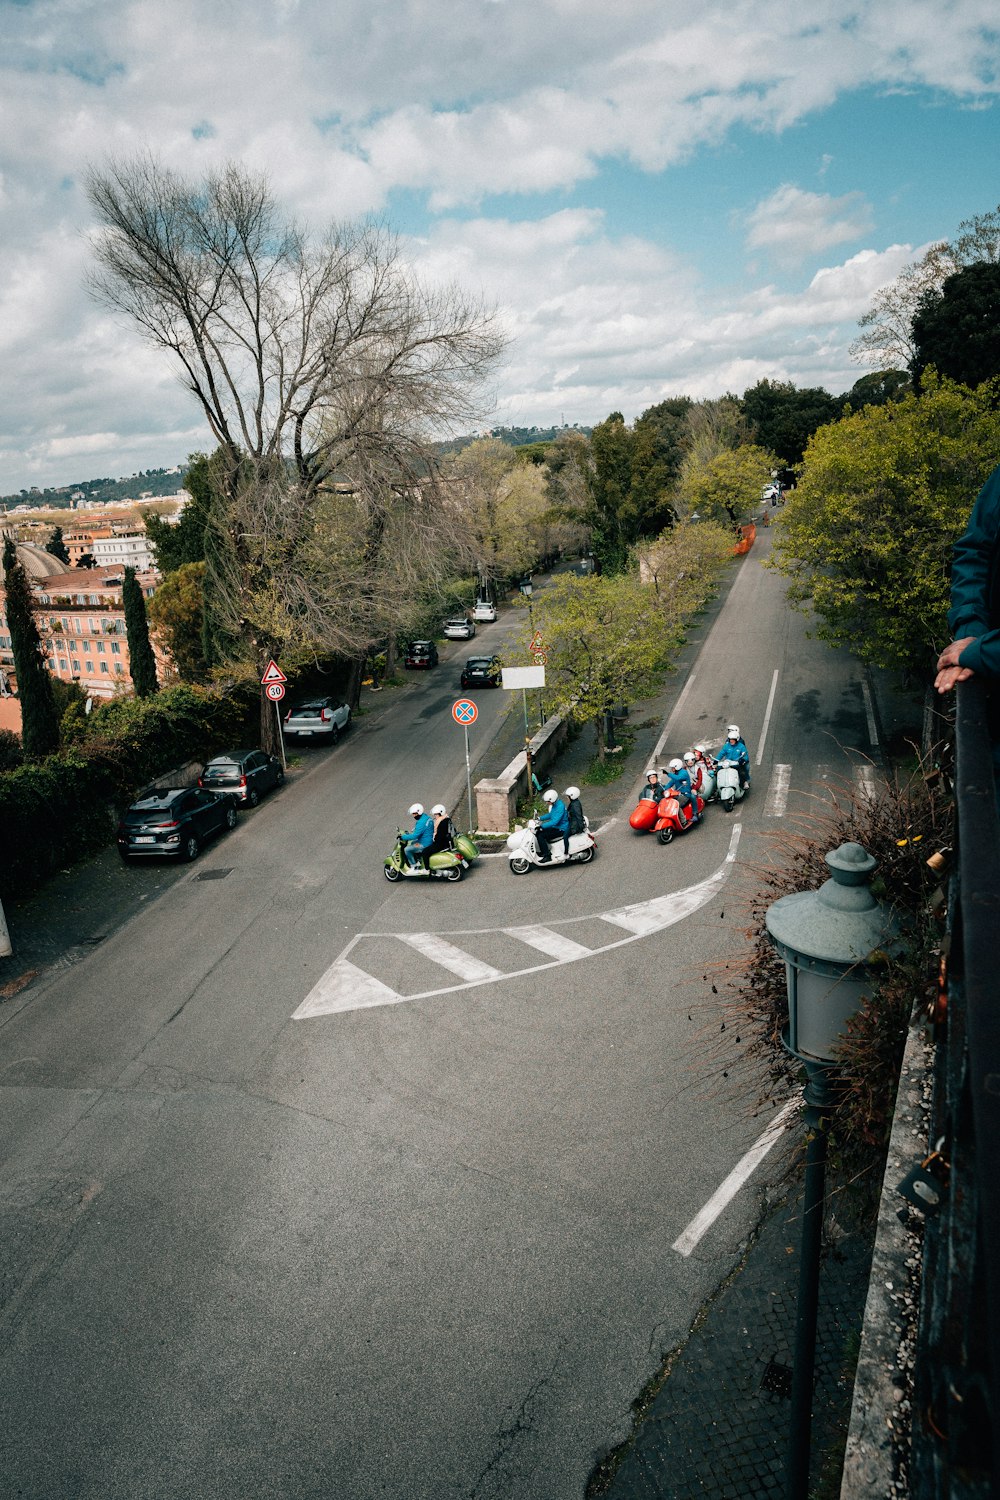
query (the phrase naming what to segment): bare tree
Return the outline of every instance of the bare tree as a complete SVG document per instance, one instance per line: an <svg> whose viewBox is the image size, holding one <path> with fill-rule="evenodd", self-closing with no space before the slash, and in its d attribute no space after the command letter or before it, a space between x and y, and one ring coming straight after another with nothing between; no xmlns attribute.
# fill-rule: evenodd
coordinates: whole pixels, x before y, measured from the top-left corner
<svg viewBox="0 0 1000 1500"><path fill-rule="evenodd" d="M416 456L427 433L466 424L480 408L483 387L505 342L491 313L456 288L423 288L402 260L394 237L372 223L334 225L317 244L282 215L265 179L236 163L198 185L183 180L147 155L112 163L89 174L88 192L99 223L91 288L97 298L130 318L148 340L174 357L184 385L200 405L225 459L206 576L209 603L233 639L261 668L282 644L293 640L319 649L348 650L354 641L350 568L322 570L315 553L320 497L339 476L379 472L379 482L400 488L429 466ZM265 745L274 739L273 717L262 697L261 727Z"/></svg>

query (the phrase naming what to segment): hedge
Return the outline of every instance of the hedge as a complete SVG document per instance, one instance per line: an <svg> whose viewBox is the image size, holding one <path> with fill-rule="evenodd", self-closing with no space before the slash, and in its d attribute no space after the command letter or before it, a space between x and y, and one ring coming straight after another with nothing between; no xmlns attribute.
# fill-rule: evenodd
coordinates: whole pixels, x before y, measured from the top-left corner
<svg viewBox="0 0 1000 1500"><path fill-rule="evenodd" d="M258 690L255 682L222 692L185 686L172 687L146 699L128 698L113 701L95 710L84 723L78 742L40 761L27 763L0 774L0 897L17 899L29 894L58 870L105 846L113 836L119 810L131 802L142 785L187 761L206 758L240 741L257 742Z"/></svg>

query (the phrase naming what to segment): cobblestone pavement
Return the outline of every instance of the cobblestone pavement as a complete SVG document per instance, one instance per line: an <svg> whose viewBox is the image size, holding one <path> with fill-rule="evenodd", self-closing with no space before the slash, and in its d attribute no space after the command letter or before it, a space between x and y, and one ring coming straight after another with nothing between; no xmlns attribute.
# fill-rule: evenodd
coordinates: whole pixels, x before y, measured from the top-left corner
<svg viewBox="0 0 1000 1500"><path fill-rule="evenodd" d="M799 1190L796 1185L767 1215L739 1265L707 1305L684 1344L664 1361L668 1373L654 1396L641 1404L632 1438L596 1471L587 1494L615 1500L680 1500L708 1495L720 1500L756 1499L784 1495L800 1232ZM828 1214L820 1286L812 1457L813 1487L827 1463L837 1475L850 1400L853 1369L866 1296L874 1226L845 1233ZM837 1494L839 1482L819 1494Z"/></svg>

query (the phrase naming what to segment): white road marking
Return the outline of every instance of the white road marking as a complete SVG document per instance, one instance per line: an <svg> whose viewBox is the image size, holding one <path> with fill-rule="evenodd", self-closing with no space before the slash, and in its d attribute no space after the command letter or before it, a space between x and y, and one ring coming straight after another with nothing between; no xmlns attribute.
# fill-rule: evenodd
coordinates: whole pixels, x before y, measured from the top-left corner
<svg viewBox="0 0 1000 1500"><path fill-rule="evenodd" d="M471 956L439 936L429 933L398 934L399 939L436 963L466 981L479 982L502 977L501 971Z"/></svg>
<svg viewBox="0 0 1000 1500"><path fill-rule="evenodd" d="M570 960L591 955L594 951L557 932L543 926L526 926L505 928L505 933L551 957L562 960Z"/></svg>
<svg viewBox="0 0 1000 1500"><path fill-rule="evenodd" d="M774 702L779 673L778 669L774 669L770 691L765 713L764 721L757 751L755 762L757 766L761 764L767 735Z"/></svg>
<svg viewBox="0 0 1000 1500"><path fill-rule="evenodd" d="M602 920L626 929L630 935L591 949L565 937L562 955L506 973L493 969L444 939L493 934L550 933L551 928L510 929L506 927L450 931L444 934L363 932L356 934L292 1015L297 1020L357 1009L430 998L517 978L616 949L676 924L713 899L722 890L735 859L742 828L737 823L732 830L729 850L722 864L706 879L687 889L613 911L566 919L558 924L562 928ZM454 972L459 961L478 970L479 977L409 995L399 994L350 962L348 956L360 941L375 938L407 943ZM546 952L538 942L528 941L527 945ZM563 938L562 932L551 936Z"/></svg>
<svg viewBox="0 0 1000 1500"><path fill-rule="evenodd" d="M859 801L873 803L878 800L877 784L873 767L867 764L860 764L855 769L856 794Z"/></svg>
<svg viewBox="0 0 1000 1500"><path fill-rule="evenodd" d="M672 1248L684 1257L688 1257L780 1137L786 1120L801 1104L801 1100L793 1099L784 1105L754 1145L727 1176L721 1185L673 1244Z"/></svg>
<svg viewBox="0 0 1000 1500"><path fill-rule="evenodd" d="M687 696L695 680L695 673L691 672L688 677L671 713L666 722L662 733L652 753L650 763L659 762L664 746L672 730Z"/></svg>
<svg viewBox="0 0 1000 1500"><path fill-rule="evenodd" d="M321 977L294 1014L294 1019L304 1019L325 1014L397 1003L405 998L344 958L340 957Z"/></svg>
<svg viewBox="0 0 1000 1500"><path fill-rule="evenodd" d="M792 768L790 764L776 763L773 767L769 788L763 809L763 816L779 818L784 815L787 804Z"/></svg>
<svg viewBox="0 0 1000 1500"><path fill-rule="evenodd" d="M867 720L870 743L873 748L877 748L879 744L878 736L870 688L867 682L863 680L861 686Z"/></svg>

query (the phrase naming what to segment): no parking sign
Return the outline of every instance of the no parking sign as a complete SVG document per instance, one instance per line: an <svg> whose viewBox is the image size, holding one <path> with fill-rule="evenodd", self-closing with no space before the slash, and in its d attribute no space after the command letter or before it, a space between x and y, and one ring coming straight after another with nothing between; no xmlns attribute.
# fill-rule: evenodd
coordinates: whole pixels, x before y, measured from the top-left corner
<svg viewBox="0 0 1000 1500"><path fill-rule="evenodd" d="M453 704L451 712L456 723L464 726L468 726L474 723L478 716L478 709L474 701L467 699L459 699Z"/></svg>

